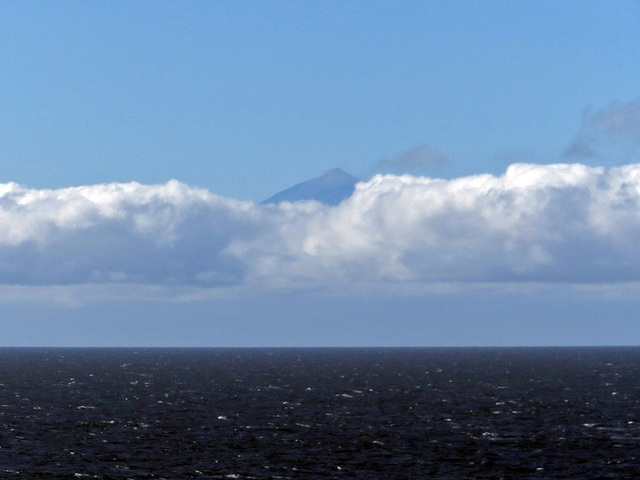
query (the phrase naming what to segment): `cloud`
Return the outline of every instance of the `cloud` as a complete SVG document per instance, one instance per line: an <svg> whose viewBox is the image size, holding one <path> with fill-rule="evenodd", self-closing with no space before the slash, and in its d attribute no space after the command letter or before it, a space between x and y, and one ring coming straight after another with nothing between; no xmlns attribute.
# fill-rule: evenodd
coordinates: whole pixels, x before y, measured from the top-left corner
<svg viewBox="0 0 640 480"><path fill-rule="evenodd" d="M376 167L382 169L390 168L397 170L413 172L420 171L427 169L439 169L444 167L449 164L450 160L446 154L428 145L420 145L393 158L383 160L377 163Z"/></svg>
<svg viewBox="0 0 640 480"><path fill-rule="evenodd" d="M378 176L357 186L354 195L338 207L318 212L296 227L293 234L279 236L281 244L258 244L238 254L249 255L261 276L299 281L305 280L339 284L377 282L576 282L580 283L630 281L640 278L640 250L636 246L640 225L640 165L609 169L579 165L538 165L514 164L502 176L482 175L450 180L438 180L408 176Z"/></svg>
<svg viewBox="0 0 640 480"><path fill-rule="evenodd" d="M40 289L48 285L143 285L151 297L173 289L180 298L197 297L192 287L226 291L312 288L338 292L374 289L415 289L418 285L499 284L555 283L594 284L640 281L640 164L607 169L576 164L538 165L514 163L503 176L479 175L449 180L410 176L378 175L357 185L354 195L334 208L313 201L262 205L220 197L209 192L172 181L164 185L112 184L53 190L31 190L15 184L0 185L0 284Z"/></svg>
<svg viewBox="0 0 640 480"><path fill-rule="evenodd" d="M243 238L250 238L258 223L245 214L252 204L217 197L204 190L190 188L174 180L165 185L146 186L135 183L100 185L54 190L29 190L12 183L0 187L0 282L7 284L62 284L126 282L165 284L230 285L240 283L246 270L241 261L227 254L225 249L235 233L242 232Z"/></svg>
<svg viewBox="0 0 640 480"><path fill-rule="evenodd" d="M625 103L614 103L605 109L594 112L588 110L584 115L580 130L564 153L566 158L588 158L603 155L614 155L626 161L638 155L640 148L640 101Z"/></svg>

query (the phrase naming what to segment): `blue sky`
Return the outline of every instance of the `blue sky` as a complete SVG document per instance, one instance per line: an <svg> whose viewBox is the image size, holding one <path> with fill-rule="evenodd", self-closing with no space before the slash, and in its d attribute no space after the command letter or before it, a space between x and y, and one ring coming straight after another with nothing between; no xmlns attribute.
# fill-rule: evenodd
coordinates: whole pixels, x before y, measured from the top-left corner
<svg viewBox="0 0 640 480"><path fill-rule="evenodd" d="M0 210L0 345L447 345L640 344L640 327L636 325L640 271L637 249L640 141L640 7L637 2L331 2L62 2L17 2L0 6L0 122L1 205ZM350 202L335 210L312 204L265 208L252 203L338 166L365 181ZM544 165L571 163L557 170Z"/></svg>

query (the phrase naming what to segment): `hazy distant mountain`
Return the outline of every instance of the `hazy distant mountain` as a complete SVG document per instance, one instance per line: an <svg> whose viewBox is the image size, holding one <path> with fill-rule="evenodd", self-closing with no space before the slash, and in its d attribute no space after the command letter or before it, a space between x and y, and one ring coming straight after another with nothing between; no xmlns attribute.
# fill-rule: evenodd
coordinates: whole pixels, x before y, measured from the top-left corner
<svg viewBox="0 0 640 480"><path fill-rule="evenodd" d="M303 182L276 194L261 202L263 204L270 204L285 201L315 200L328 205L336 205L353 194L355 185L359 180L340 169L336 168L319 177Z"/></svg>

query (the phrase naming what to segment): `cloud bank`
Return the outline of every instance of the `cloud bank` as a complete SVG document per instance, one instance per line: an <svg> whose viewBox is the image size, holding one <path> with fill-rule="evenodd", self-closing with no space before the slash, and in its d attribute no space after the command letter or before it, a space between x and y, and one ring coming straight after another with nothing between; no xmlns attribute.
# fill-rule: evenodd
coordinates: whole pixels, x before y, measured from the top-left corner
<svg viewBox="0 0 640 480"><path fill-rule="evenodd" d="M342 285L389 286L455 282L484 283L558 282L592 284L640 281L640 164L607 169L576 164L537 165L514 163L503 176L479 175L449 180L409 176L379 175L357 185L354 195L334 208L313 201L262 205L222 197L172 180L165 185L117 184L99 185L53 190L33 190L12 183L0 185L0 285L64 285L127 284L216 287L285 288L338 288Z"/></svg>

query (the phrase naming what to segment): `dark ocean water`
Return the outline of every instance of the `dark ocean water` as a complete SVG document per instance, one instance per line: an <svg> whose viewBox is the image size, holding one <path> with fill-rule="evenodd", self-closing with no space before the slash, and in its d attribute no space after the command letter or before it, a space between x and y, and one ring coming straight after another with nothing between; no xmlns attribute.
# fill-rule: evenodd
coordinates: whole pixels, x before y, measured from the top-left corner
<svg viewBox="0 0 640 480"><path fill-rule="evenodd" d="M35 478L163 479L336 478L387 479L533 478L637 478L640 474L640 348L330 349L17 349L0 349L0 479Z"/></svg>

